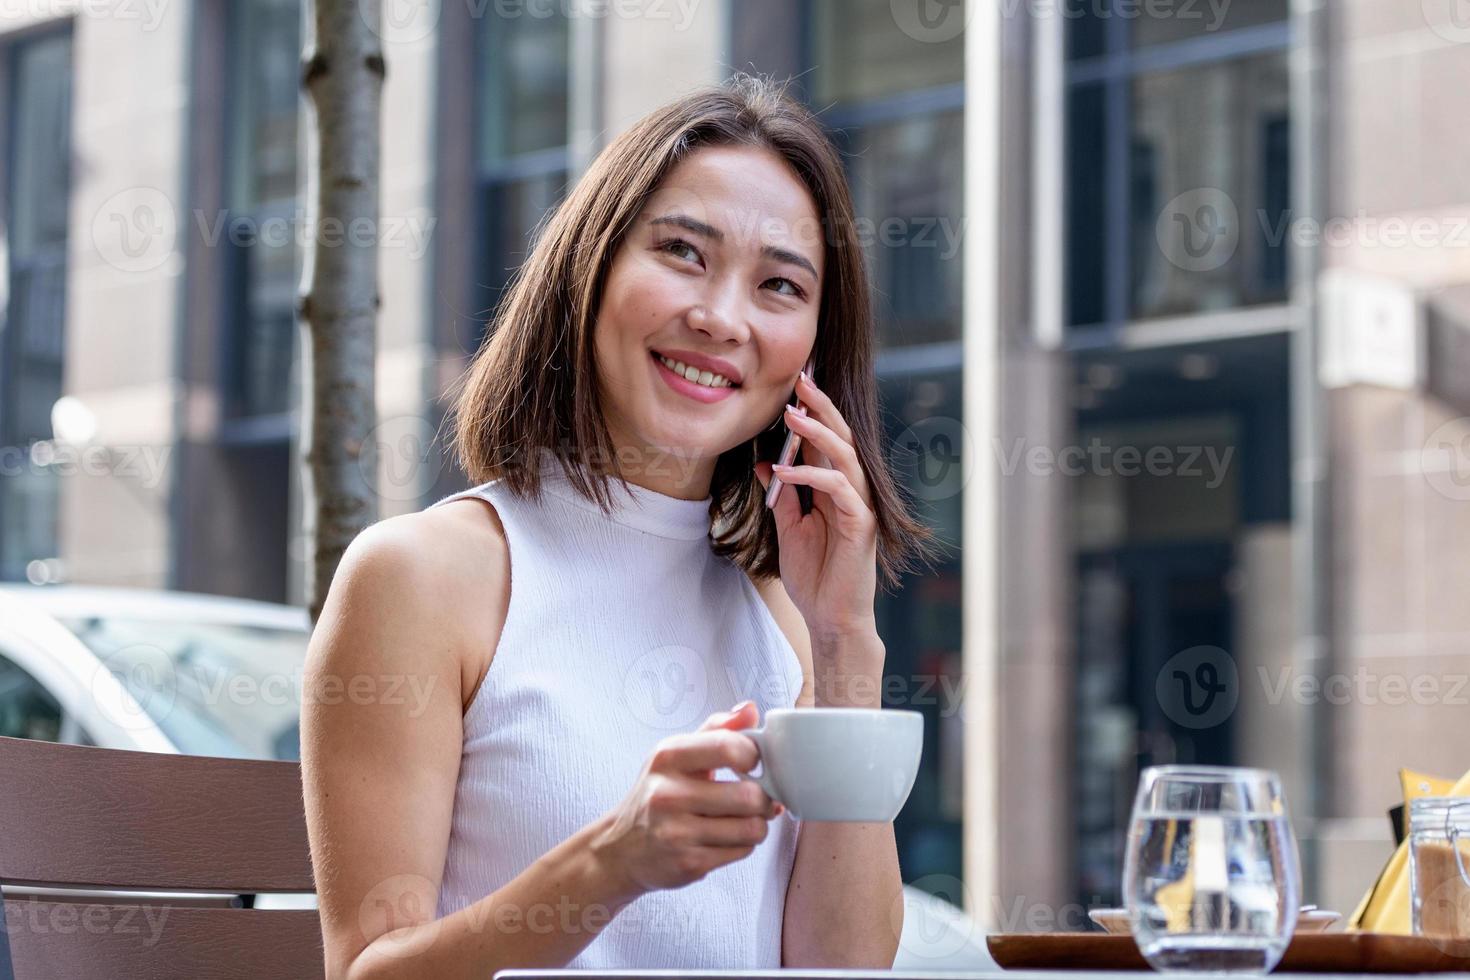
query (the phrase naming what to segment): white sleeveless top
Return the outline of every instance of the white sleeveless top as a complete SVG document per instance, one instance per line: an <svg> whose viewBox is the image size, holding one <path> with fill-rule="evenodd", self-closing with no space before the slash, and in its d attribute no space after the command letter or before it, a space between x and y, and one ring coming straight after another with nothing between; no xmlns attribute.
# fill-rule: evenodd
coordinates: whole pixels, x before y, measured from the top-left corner
<svg viewBox="0 0 1470 980"><path fill-rule="evenodd" d="M494 504L505 531L512 570L508 613L491 665L463 719L463 749L437 915L452 914L502 887L547 851L624 800L659 739L696 728L710 715L750 698L765 712L794 705L802 683L801 664L743 569L711 549L709 500L682 500L612 479L615 512L609 516L575 490L550 453L540 456L544 495L534 503L517 498L499 479L445 497L429 506L476 495ZM800 822L788 811L770 821L767 837L748 857L716 869L692 885L642 895L612 919L588 917L602 932L566 966L573 969L674 969L779 968L783 913ZM543 920L560 928L564 913L550 909ZM719 769L714 779L736 779L731 769Z"/></svg>

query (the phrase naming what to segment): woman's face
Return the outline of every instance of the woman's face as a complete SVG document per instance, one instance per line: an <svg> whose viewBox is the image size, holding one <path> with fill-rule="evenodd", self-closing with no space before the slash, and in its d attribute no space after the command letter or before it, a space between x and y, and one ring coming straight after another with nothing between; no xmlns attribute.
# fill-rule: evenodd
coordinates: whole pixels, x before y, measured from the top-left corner
<svg viewBox="0 0 1470 980"><path fill-rule="evenodd" d="M612 439L620 454L633 449L650 462L662 453L687 462L700 461L707 475L719 454L752 438L778 418L814 345L819 314L824 257L817 206L795 172L780 158L764 148L707 147L696 150L673 167L617 248L608 271L593 337L603 403ZM694 381L686 379L689 367L701 371Z"/></svg>

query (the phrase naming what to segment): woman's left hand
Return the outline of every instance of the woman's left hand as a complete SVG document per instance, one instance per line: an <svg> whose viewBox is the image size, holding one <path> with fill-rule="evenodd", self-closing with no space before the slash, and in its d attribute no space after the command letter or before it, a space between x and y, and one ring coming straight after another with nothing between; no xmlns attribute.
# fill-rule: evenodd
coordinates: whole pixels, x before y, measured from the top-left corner
<svg viewBox="0 0 1470 980"><path fill-rule="evenodd" d="M773 508L778 535L780 572L784 587L815 637L876 633L875 618L877 525L868 484L854 446L851 430L831 400L802 373L796 391L808 413L802 417L789 405L784 412L786 424L802 438L800 457L804 463L775 471L784 483ZM812 488L813 510L803 516L795 486L799 484ZM773 464L760 460L755 468L762 487L769 487Z"/></svg>

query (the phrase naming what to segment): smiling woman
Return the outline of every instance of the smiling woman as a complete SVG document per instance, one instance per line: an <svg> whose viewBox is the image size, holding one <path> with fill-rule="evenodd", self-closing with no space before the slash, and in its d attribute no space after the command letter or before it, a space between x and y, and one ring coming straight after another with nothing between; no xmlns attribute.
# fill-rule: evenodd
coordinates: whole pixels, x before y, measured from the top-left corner
<svg viewBox="0 0 1470 980"><path fill-rule="evenodd" d="M759 751L745 730L777 707L875 707L885 652L874 622L875 589L931 555L931 533L911 516L880 445L868 287L841 162L816 119L768 82L742 75L657 109L609 144L540 231L467 375L454 417L460 460L475 487L369 528L345 554L311 643L308 691L322 690L342 676L400 674L430 696L414 708L306 697L302 730L303 777L329 970L333 976L483 976L505 967L558 966L592 969L892 965L902 919L902 889L891 823L798 822L753 782L722 776L754 769ZM773 469L784 422L802 439L802 465ZM785 485L769 510L762 491L777 475ZM806 414L782 411L795 392ZM810 358L820 389L800 370Z"/></svg>

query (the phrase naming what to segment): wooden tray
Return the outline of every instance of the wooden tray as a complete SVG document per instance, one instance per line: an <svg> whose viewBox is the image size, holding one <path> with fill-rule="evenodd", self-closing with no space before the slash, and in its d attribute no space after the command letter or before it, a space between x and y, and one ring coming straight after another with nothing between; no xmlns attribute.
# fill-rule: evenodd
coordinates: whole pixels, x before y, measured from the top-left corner
<svg viewBox="0 0 1470 980"><path fill-rule="evenodd" d="M1427 937L1368 933L1324 933L1295 936L1275 972L1332 973L1387 973L1470 972L1470 943L1435 942ZM1005 969L1150 970L1131 936L1089 932L1037 934L996 934L987 937L987 946L998 965Z"/></svg>

